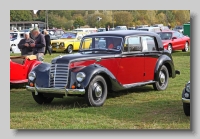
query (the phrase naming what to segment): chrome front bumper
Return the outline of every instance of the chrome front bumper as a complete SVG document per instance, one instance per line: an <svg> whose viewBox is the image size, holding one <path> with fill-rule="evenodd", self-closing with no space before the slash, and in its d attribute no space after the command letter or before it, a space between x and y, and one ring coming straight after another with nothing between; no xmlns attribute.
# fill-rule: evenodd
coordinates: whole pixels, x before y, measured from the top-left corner
<svg viewBox="0 0 200 139"><path fill-rule="evenodd" d="M67 89L53 88L41 88L36 86L34 87L26 86L26 90L33 92L35 92L35 95L38 95L38 91L40 93L49 93L58 94L62 94L66 96L69 94L80 95L86 94L85 93L85 89Z"/></svg>
<svg viewBox="0 0 200 139"><path fill-rule="evenodd" d="M189 103L190 105L190 99L182 98L182 102L185 103Z"/></svg>

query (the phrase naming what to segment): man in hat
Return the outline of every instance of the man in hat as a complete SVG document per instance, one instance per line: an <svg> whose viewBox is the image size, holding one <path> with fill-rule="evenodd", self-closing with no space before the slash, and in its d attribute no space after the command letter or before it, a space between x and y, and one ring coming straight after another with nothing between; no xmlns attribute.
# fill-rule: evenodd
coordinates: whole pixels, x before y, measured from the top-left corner
<svg viewBox="0 0 200 139"><path fill-rule="evenodd" d="M31 44L34 44L35 43L33 39L31 39L29 33L27 32L24 34L25 38L23 39L21 39L18 45L18 47L21 51L21 55L32 55L33 53L33 47L32 49Z"/></svg>
<svg viewBox="0 0 200 139"><path fill-rule="evenodd" d="M31 44L31 46L33 49L33 54L36 55L38 60L40 60L39 57L43 58L42 57L44 56L46 43L45 40L44 35L40 33L39 29L38 28L34 28L31 32L34 38L35 42L34 44Z"/></svg>

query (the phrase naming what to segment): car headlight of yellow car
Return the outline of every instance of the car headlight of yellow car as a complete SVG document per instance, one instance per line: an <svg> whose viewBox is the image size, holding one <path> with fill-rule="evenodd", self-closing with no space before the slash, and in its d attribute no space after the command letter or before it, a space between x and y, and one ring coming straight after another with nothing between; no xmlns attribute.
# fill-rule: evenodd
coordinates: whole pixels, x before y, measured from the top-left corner
<svg viewBox="0 0 200 139"><path fill-rule="evenodd" d="M64 42L61 42L60 45L62 47L64 47Z"/></svg>

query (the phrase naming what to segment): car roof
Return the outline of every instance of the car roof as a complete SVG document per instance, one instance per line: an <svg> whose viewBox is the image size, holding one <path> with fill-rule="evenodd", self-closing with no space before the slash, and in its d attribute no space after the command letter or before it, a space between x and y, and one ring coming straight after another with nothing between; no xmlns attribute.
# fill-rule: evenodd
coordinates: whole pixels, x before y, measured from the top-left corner
<svg viewBox="0 0 200 139"><path fill-rule="evenodd" d="M157 34L153 32L145 31L131 30L119 30L115 31L110 31L102 32L94 33L86 35L87 37L98 36L118 36L122 37L134 35L145 35L156 36Z"/></svg>

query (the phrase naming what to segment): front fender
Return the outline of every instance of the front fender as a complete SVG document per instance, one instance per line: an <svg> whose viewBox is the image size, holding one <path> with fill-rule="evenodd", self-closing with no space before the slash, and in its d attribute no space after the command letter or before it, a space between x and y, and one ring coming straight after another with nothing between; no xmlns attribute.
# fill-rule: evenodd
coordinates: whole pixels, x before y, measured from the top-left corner
<svg viewBox="0 0 200 139"><path fill-rule="evenodd" d="M36 78L34 82L35 83L36 83L38 87L49 87L49 73L51 64L49 63L42 63L32 69L32 72L33 70L36 74Z"/></svg>
<svg viewBox="0 0 200 139"><path fill-rule="evenodd" d="M167 68L169 73L169 77L175 78L176 74L175 73L174 65L172 57L167 55L162 55L158 60L156 64L156 66L154 72L154 80L157 81L159 80L159 74L160 68L163 66L161 65L165 65Z"/></svg>
<svg viewBox="0 0 200 139"><path fill-rule="evenodd" d="M108 87L115 91L117 90L121 90L124 89L122 85L118 82L115 76L106 68L100 65L96 64L91 64L93 65L90 65L86 67L81 68L78 70L70 70L70 77L69 81L68 88L72 88L70 87L75 84L76 86L78 83L76 79L76 74L79 72L84 72L86 75L85 79L80 83L78 84L82 85L78 88L86 89L88 86L90 82L96 75L100 75L103 76L107 83L107 84L112 85Z"/></svg>

